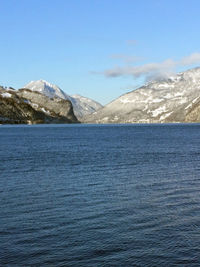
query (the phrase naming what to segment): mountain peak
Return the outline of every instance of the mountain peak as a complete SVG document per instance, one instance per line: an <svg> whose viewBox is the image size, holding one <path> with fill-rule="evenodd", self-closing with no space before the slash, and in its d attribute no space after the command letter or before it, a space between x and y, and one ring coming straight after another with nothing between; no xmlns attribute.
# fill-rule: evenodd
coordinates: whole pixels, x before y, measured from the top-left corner
<svg viewBox="0 0 200 267"><path fill-rule="evenodd" d="M58 97L63 99L67 99L71 98L56 85L50 83L45 80L41 79L40 80L32 81L23 87L29 89L33 91L37 91L51 98L56 97Z"/></svg>
<svg viewBox="0 0 200 267"><path fill-rule="evenodd" d="M25 85L24 88L30 89L30 90L39 92L44 95L48 96L50 98L56 97L69 100L72 102L73 107L75 115L80 118L81 117L87 114L91 114L93 112L102 107L102 105L95 101L85 97L78 95L70 96L65 93L60 87L45 80L41 79L40 80L32 81Z"/></svg>

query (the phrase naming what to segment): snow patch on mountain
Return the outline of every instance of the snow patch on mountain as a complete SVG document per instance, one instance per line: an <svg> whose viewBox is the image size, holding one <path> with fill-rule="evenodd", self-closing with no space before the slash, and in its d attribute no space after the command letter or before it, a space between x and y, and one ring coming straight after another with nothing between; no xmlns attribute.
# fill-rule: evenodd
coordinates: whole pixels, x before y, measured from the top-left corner
<svg viewBox="0 0 200 267"><path fill-rule="evenodd" d="M4 97L8 98L12 97L12 94L5 92L6 93L2 93L1 96Z"/></svg>

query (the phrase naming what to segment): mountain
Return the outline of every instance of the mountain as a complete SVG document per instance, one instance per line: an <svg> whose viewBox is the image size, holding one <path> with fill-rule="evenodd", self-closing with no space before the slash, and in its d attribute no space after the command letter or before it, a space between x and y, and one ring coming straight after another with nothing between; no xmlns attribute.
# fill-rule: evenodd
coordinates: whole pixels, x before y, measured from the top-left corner
<svg viewBox="0 0 200 267"><path fill-rule="evenodd" d="M50 99L49 97L43 95L38 92L34 92L29 90L14 90L10 88L6 88L0 87L0 123L2 124L6 123L13 124L20 124L50 123L77 123L78 121L74 114L72 105L70 101L58 98L54 98Z"/></svg>
<svg viewBox="0 0 200 267"><path fill-rule="evenodd" d="M159 81L151 82L131 92L125 94L110 103L100 110L84 118L84 121L88 123L153 123L176 122L200 122L200 68L195 68L190 70L189 70Z"/></svg>
<svg viewBox="0 0 200 267"><path fill-rule="evenodd" d="M38 80L36 81L32 81L27 84L22 88L25 88L30 89L30 90L39 92L44 95L48 96L49 98L58 97L64 99L68 99L71 97L64 92L56 85L50 83L44 80Z"/></svg>
<svg viewBox="0 0 200 267"><path fill-rule="evenodd" d="M94 113L96 111L102 108L103 106L99 103L89 98L84 97L80 95L76 94L71 96L70 99L74 108L74 113L75 113L77 117L81 119L83 116Z"/></svg>
<svg viewBox="0 0 200 267"><path fill-rule="evenodd" d="M49 98L56 97L64 99L67 99L71 101L74 109L74 114L79 118L80 118L88 114L90 114L96 111L101 108L103 108L101 104L95 101L85 97L78 95L69 96L68 94L67 94L60 88L56 85L50 83L44 80L39 80L37 81L32 81L24 86L24 88L30 89L30 90L39 92L49 97Z"/></svg>

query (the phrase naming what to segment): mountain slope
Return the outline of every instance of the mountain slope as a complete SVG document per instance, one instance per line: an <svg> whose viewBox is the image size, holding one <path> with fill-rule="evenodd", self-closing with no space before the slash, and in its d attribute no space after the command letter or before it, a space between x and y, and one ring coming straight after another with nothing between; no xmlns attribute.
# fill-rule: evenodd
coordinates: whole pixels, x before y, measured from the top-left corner
<svg viewBox="0 0 200 267"><path fill-rule="evenodd" d="M70 101L58 98L52 99L37 92L22 90L16 91L18 90L7 89L0 86L0 123L11 123L17 124L22 123L26 124L33 123L77 123L78 121L74 115L72 105Z"/></svg>
<svg viewBox="0 0 200 267"><path fill-rule="evenodd" d="M72 95L70 98L71 101L75 111L76 116L79 118L81 118L86 115L91 114L100 109L103 107L101 104L89 98L84 97L79 95Z"/></svg>
<svg viewBox="0 0 200 267"><path fill-rule="evenodd" d="M129 93L123 95L107 105L100 110L84 118L84 122L97 123L147 123L180 122L200 121L199 111L200 109L200 68L195 68L161 81L157 82L152 82Z"/></svg>
<svg viewBox="0 0 200 267"><path fill-rule="evenodd" d="M39 80L37 81L32 81L24 86L24 87L33 91L37 91L49 97L50 98L54 97L58 97L63 99L67 99L71 101L74 109L74 114L79 118L80 118L88 114L90 114L99 109L102 108L102 105L95 101L88 98L77 95L70 96L68 95L60 88L56 85L50 83L44 80Z"/></svg>

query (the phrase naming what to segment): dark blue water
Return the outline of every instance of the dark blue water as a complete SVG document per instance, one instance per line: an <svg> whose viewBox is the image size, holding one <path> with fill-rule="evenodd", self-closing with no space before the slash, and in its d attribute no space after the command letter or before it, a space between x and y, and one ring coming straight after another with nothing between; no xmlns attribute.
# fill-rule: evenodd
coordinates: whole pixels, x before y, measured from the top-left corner
<svg viewBox="0 0 200 267"><path fill-rule="evenodd" d="M110 125L106 126L96 125L49 125L47 126L0 126L0 266L182 266L200 266L200 125Z"/></svg>

